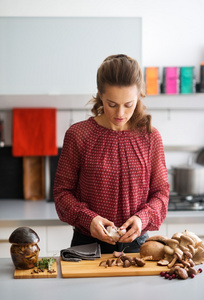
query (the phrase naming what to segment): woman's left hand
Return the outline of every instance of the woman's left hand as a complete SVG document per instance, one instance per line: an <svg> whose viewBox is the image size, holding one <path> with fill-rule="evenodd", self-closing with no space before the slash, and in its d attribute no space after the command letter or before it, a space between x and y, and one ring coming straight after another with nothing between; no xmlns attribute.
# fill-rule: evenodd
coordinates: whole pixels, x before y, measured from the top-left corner
<svg viewBox="0 0 204 300"><path fill-rule="evenodd" d="M140 218L137 216L133 216L127 220L120 228L123 229L127 229L129 226L130 228L119 240L119 242L124 243L130 243L134 240L139 236L141 235L142 226L142 222Z"/></svg>

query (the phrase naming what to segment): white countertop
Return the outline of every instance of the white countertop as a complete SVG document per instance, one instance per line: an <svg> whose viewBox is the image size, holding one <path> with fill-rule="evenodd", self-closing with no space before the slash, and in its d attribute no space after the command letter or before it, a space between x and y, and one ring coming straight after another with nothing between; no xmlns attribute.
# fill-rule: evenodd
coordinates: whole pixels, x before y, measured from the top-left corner
<svg viewBox="0 0 204 300"><path fill-rule="evenodd" d="M26 279L13 279L14 270L14 266L10 258L6 259L0 259L0 294L2 300L25 299L33 300L40 299L45 299L54 300L58 299L63 300L81 300L85 299L94 300L100 300L109 299L113 300L136 299L145 300L149 299L154 300L162 299L169 300L173 299L186 300L193 299L200 300L204 300L204 272L200 273L193 279L189 278L185 280L174 279L170 281L163 278L158 275L150 276L135 276L119 277L85 278L62 278L58 259L58 278ZM197 268L204 266L202 265Z"/></svg>
<svg viewBox="0 0 204 300"><path fill-rule="evenodd" d="M60 221L56 212L54 202L48 202L45 200L34 201L24 200L9 200L0 200L0 226L14 226L18 225L17 223L21 222L22 226L24 223L31 226L34 225L62 225L66 224ZM191 222L192 223L204 223L204 211L168 211L164 224L185 223Z"/></svg>
<svg viewBox="0 0 204 300"><path fill-rule="evenodd" d="M25 223L31 225L61 225L66 224L60 221L56 211L54 202L49 202L45 200L32 201L24 200L12 200L8 199L6 200L0 200L0 225L3 223L5 227L8 223L10 225L16 225L17 222Z"/></svg>

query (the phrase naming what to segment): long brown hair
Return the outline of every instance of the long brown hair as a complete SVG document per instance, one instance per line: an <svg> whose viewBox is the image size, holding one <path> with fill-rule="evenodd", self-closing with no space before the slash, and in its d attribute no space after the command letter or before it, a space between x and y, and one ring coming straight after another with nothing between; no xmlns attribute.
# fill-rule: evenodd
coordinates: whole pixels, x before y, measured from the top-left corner
<svg viewBox="0 0 204 300"><path fill-rule="evenodd" d="M136 85L138 89L139 93L137 104L133 114L130 120L131 128L135 129L138 128L142 128L146 127L147 131L150 132L152 131L151 122L151 115L145 113L146 108L143 104L140 99L145 97L144 91L145 87L141 69L137 61L130 57L126 55L122 54L112 55L106 58L98 69L97 74L97 88L101 95L105 92L106 85L115 86L129 86ZM95 117L104 113L103 105L98 92L96 96L91 100L94 104L91 110Z"/></svg>

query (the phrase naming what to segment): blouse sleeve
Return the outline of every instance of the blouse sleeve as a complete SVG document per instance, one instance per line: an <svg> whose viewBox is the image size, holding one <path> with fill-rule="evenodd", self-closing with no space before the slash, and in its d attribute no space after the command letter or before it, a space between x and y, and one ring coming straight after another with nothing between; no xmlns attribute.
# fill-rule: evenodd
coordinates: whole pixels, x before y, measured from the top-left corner
<svg viewBox="0 0 204 300"><path fill-rule="evenodd" d="M158 230L161 225L166 217L167 212L168 208L169 194L170 186L168 182L168 178L166 165L165 160L163 145L161 136L155 128L153 132L150 136L151 143L150 160L151 164L150 173L150 182L148 198L146 204L142 208L136 215L140 217L142 222L142 231L151 231Z"/></svg>
<svg viewBox="0 0 204 300"><path fill-rule="evenodd" d="M90 234L90 226L92 219L98 215L89 209L87 204L79 201L77 198L77 192L78 178L80 170L80 141L77 141L76 135L74 131L70 128L65 135L64 142L61 154L59 160L55 176L54 185L53 191L56 209L60 220L85 231Z"/></svg>

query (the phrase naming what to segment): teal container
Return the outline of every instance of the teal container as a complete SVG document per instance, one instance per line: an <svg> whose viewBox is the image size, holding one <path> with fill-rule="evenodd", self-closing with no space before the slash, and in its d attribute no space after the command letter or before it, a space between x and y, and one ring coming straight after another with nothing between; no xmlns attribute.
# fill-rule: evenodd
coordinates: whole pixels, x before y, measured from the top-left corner
<svg viewBox="0 0 204 300"><path fill-rule="evenodd" d="M195 93L196 82L195 75L195 67L181 67L180 70L180 93L183 94Z"/></svg>

